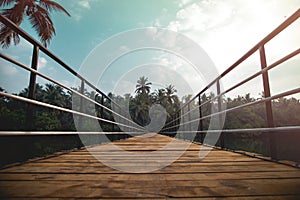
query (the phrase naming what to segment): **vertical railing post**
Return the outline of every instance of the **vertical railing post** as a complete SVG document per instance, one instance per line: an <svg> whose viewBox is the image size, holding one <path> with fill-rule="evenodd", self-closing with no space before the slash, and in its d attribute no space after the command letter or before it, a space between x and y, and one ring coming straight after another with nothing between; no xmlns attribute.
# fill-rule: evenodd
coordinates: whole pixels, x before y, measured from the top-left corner
<svg viewBox="0 0 300 200"><path fill-rule="evenodd" d="M277 158L277 134L275 133L273 134L269 133L270 150L271 158L276 160ZM270 101L266 101L265 105L266 109L267 120L267 124L269 128L273 128L274 127L274 123L272 107L272 102ZM262 74L263 83L264 93L264 98L267 98L271 96L269 81L268 71L264 71ZM261 68L264 69L267 67L266 57L265 53L265 49L262 45L259 49L260 54Z"/></svg>
<svg viewBox="0 0 300 200"><path fill-rule="evenodd" d="M84 113L84 99L81 95L80 100L80 112L83 113ZM83 96L84 94L85 86L85 82L82 78L81 83L80 92ZM80 130L83 130L83 117L81 116L79 116L79 126Z"/></svg>
<svg viewBox="0 0 300 200"><path fill-rule="evenodd" d="M111 132L114 132L115 126L112 122L111 127ZM111 99L110 101L110 107L112 111L113 108L113 103ZM113 113L111 112L110 119L111 121L115 121L113 119Z"/></svg>
<svg viewBox="0 0 300 200"><path fill-rule="evenodd" d="M188 105L188 112L187 110L188 114L188 129L189 133L186 134L192 134L190 132L192 129L191 125L192 126L193 125L189 122L191 122L191 116L190 109L191 111L190 104L189 102Z"/></svg>
<svg viewBox="0 0 300 200"><path fill-rule="evenodd" d="M177 123L176 130L178 131L180 127L181 119L180 115L181 117L181 110L183 109L180 109L177 114Z"/></svg>
<svg viewBox="0 0 300 200"><path fill-rule="evenodd" d="M113 115L114 121L117 122L119 121L122 125L121 117L119 120L119 118L117 115ZM118 106L117 105L116 113L122 114L121 111L122 111L120 107ZM120 130L118 125L116 125L117 129L116 127L116 131L119 131Z"/></svg>
<svg viewBox="0 0 300 200"><path fill-rule="evenodd" d="M179 126L180 122L180 112L182 111L179 111L174 114L174 119L173 126L174 126L172 130L171 130L175 135L178 130L179 130L180 124Z"/></svg>
<svg viewBox="0 0 300 200"><path fill-rule="evenodd" d="M100 117L103 119L104 118L103 107L101 107L104 106L104 96L102 93L101 97L101 101L100 104L102 105L100 108ZM102 130L103 132L104 130L104 124L106 124L102 121L100 121L100 126Z"/></svg>
<svg viewBox="0 0 300 200"><path fill-rule="evenodd" d="M181 111L182 112L181 115L182 115L182 131L185 131L185 127L187 126L184 124L185 123L185 117L184 117L184 107L181 109ZM180 132L179 132L180 133ZM180 134L179 134L180 135Z"/></svg>
<svg viewBox="0 0 300 200"><path fill-rule="evenodd" d="M174 118L174 115L171 115L170 121L171 120L170 122L172 122L168 125L167 132L173 132L174 128L174 127L171 126L175 126L174 125L174 120L173 122ZM171 128L169 127L173 127Z"/></svg>
<svg viewBox="0 0 300 200"><path fill-rule="evenodd" d="M104 109L102 106L100 109L100 114L101 118L104 118L103 108ZM101 98L101 105L104 106L104 95L102 95Z"/></svg>
<svg viewBox="0 0 300 200"><path fill-rule="evenodd" d="M34 128L34 124L35 112L34 108L32 104L28 104L27 108L26 125L26 126L28 130L33 130ZM28 98L33 99L35 99L36 78L37 76L35 73L31 72L30 74L30 78L28 92ZM35 70L37 70L38 66L39 48L38 46L34 45L33 47L33 51L31 64L31 68Z"/></svg>
<svg viewBox="0 0 300 200"><path fill-rule="evenodd" d="M202 117L203 117L202 113L201 98L201 94L199 94L198 98L199 114L199 120L198 131L203 131L203 122ZM202 133L197 133L197 136L196 136L200 143L203 143L204 139L204 133L200 132Z"/></svg>
<svg viewBox="0 0 300 200"><path fill-rule="evenodd" d="M217 84L217 93L218 99L217 97L218 103L218 112L221 112L222 108L222 97L220 96L221 92L220 87L220 79L217 79L216 86ZM225 146L225 137L223 133L221 131L220 135L221 133L220 138L220 144L221 148L224 148ZM222 120L222 115L220 114L218 114L218 129L220 129L220 125Z"/></svg>

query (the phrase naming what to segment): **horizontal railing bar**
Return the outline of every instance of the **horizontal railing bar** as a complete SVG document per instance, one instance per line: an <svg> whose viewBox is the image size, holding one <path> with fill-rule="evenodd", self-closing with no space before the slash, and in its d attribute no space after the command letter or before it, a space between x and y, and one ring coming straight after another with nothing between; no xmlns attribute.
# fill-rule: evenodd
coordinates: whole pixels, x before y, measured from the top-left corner
<svg viewBox="0 0 300 200"><path fill-rule="evenodd" d="M108 123L117 125L125 127L130 128L141 131L145 131L142 129L141 129L123 124L115 122L105 119L90 115L76 111L49 104L26 98L15 95L9 94L4 92L0 92L0 96L4 96L10 98L11 98L28 103L34 104L36 105L45 107L70 113L85 117L93 119L100 121L106 122Z"/></svg>
<svg viewBox="0 0 300 200"><path fill-rule="evenodd" d="M245 54L232 65L216 78L211 82L202 90L189 101L184 104L179 110L186 106L204 92L221 78L223 77L239 65L249 57L255 52L262 46L264 45L281 32L286 28L300 17L300 9L299 9L294 13L287 19L269 34L259 42Z"/></svg>
<svg viewBox="0 0 300 200"><path fill-rule="evenodd" d="M300 53L300 48L296 50L284 57L272 64L256 73L245 79L237 84L226 90L219 95L217 97L221 96L233 90L247 82L253 79L269 70L270 70L275 67L284 62Z"/></svg>
<svg viewBox="0 0 300 200"><path fill-rule="evenodd" d="M292 132L299 131L299 135L300 133L300 126L286 126L284 127L263 128L256 128L238 129L231 129L213 130L193 131L176 131L176 133L213 133L243 133L247 132L251 133L260 132L283 132L290 131ZM173 132L163 132L166 133L175 133Z"/></svg>
<svg viewBox="0 0 300 200"><path fill-rule="evenodd" d="M114 111L97 102L96 101L91 99L77 91L47 76L17 61L7 56L0 53L0 57L22 68L38 75L43 78L52 82L70 91L97 105L112 113L133 124L138 126L138 127L142 128L144 127L140 126L134 122L121 115Z"/></svg>
<svg viewBox="0 0 300 200"><path fill-rule="evenodd" d="M244 104L228 109L218 112L205 116L204 117L195 119L188 122L182 123L179 124L174 126L165 128L160 131L166 130L177 127L181 125L184 125L199 121L199 120L203 120L208 118L211 117L219 115L227 112L231 112L236 110L251 106L264 103L272 100L298 93L300 93L300 88L295 88L297 89L290 90L276 95L253 102L251 102Z"/></svg>
<svg viewBox="0 0 300 200"><path fill-rule="evenodd" d="M43 135L47 136L58 135L139 135L146 134L143 132L75 132L65 131L67 132L57 131L17 131L0 131L0 136L24 136Z"/></svg>
<svg viewBox="0 0 300 200"><path fill-rule="evenodd" d="M34 45L39 47L39 49L55 61L63 67L72 74L77 77L83 81L89 86L97 92L107 99L112 103L122 110L122 107L119 105L111 98L105 94L95 86L79 74L69 66L65 63L62 61L50 51L40 43L36 40L33 38L23 30L13 23L11 20L4 16L0 14L0 21L7 26L20 35L29 42ZM139 126L138 124L134 122L137 126Z"/></svg>
<svg viewBox="0 0 300 200"><path fill-rule="evenodd" d="M29 42L35 46L38 46L41 51L51 58L68 71L72 74L77 77L83 81L93 89L95 90L103 96L108 99L120 108L121 108L115 101L105 94L95 86L78 73L74 70L71 67L61 60L56 56L49 50L36 40L15 24L9 19L6 17L0 14L0 21L7 26L20 35Z"/></svg>
<svg viewBox="0 0 300 200"><path fill-rule="evenodd" d="M260 42L250 50L242 57L230 67L234 67L231 69L229 68L226 70L209 85L207 86L199 93L188 102L187 102L181 107L183 108L191 102L193 101L205 91L218 80L224 76L241 63L245 60L256 51L262 45L263 45L269 41L288 26L292 23L297 19L299 18L299 13L300 9L299 8L296 12L283 23L272 32ZM119 107L122 108L117 104L109 97L104 94L93 85L87 81L82 77L78 74L80 76L78 76L74 74L76 76L87 83L87 85L89 85L99 93L106 97L108 99L113 103ZM42 49L48 50L47 49L35 40L28 35L28 37L32 39L37 42L37 46L44 47L40 49L50 57L60 64L59 62L50 56L45 52ZM215 113L212 115L207 116L204 117L210 117L214 115L222 113L222 112L218 112L220 113ZM220 96L228 92L229 92L227 89L226 91L219 95L217 96ZM258 48L251 53L250 53L252 49L253 49L257 46ZM223 112L228 112L232 111L233 110L229 109L224 111ZM210 102L214 99L210 99L210 100L206 102ZM252 103L256 103L261 101L257 101L255 102L250 102ZM235 88L241 85L245 83L243 83L239 85L235 87ZM230 91L233 90L234 88L232 87ZM18 30L20 29L15 25ZM246 57L245 56L248 54L248 53L250 54ZM57 59L62 62L58 57ZM274 67L278 65L279 64L272 66ZM22 30L26 35L28 33L26 33ZM250 79L245 82L252 80ZM268 99L267 97L266 99L262 99L264 100ZM243 59L242 59L244 56L245 58ZM63 67L65 66L61 64ZM242 61L239 63L237 62ZM188 114L187 112L185 115ZM236 66L233 65L237 64L236 65ZM75 71L74 72L77 74ZM224 74L223 76L221 75ZM257 76L260 74L256 75Z"/></svg>
<svg viewBox="0 0 300 200"><path fill-rule="evenodd" d="M84 80L84 78L74 70L65 63L62 61L50 51L39 42L33 38L23 30L21 29L13 22L11 20L4 16L0 14L0 18L1 22L10 28L29 42L34 45L39 47L39 49L58 63L74 75L79 78L83 80Z"/></svg>
<svg viewBox="0 0 300 200"><path fill-rule="evenodd" d="M166 126L179 119L182 117L183 117L195 110L199 108L200 107L201 107L210 102L216 99L216 97L213 98L206 101L200 105L198 105L190 110L186 112L182 115L181 115L178 117L169 122L164 126Z"/></svg>
<svg viewBox="0 0 300 200"><path fill-rule="evenodd" d="M164 126L166 126L177 120L198 108L203 106L208 103L213 101L231 91L242 85L251 80L262 74L267 71L270 70L284 62L297 55L300 53L300 48L291 53L275 62L267 67L252 75L235 85L228 89L216 96L211 99L210 99L199 105L198 105L189 111L185 113L179 117L169 122Z"/></svg>

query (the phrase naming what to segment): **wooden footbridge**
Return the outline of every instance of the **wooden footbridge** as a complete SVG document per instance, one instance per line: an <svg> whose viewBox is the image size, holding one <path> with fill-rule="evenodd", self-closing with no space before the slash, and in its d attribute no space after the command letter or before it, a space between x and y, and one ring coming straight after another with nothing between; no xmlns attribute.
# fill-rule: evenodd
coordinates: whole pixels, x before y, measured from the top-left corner
<svg viewBox="0 0 300 200"><path fill-rule="evenodd" d="M198 156L201 145L191 144L181 157L167 167L148 173L127 173L107 167L93 156L98 154L107 155L106 161L110 160L115 165L126 167L137 167L146 168L154 162L172 159L173 151L181 151L182 149L173 148L167 150L161 158L153 157L150 163L144 163L145 158L141 156L128 156L124 158L120 152L116 151L112 153L108 145L100 145L47 158L24 163L16 166L5 168L0 171L1 182L0 180L1 197L18 198L60 198L117 199L166 199L170 198L191 199L211 199L221 197L228 199L300 199L300 170L293 167L218 149L214 149L202 160ZM145 152L158 150L176 139L158 134L150 137L136 137L114 142L118 146L124 150L136 152ZM207 151L211 148L203 146L200 151Z"/></svg>
<svg viewBox="0 0 300 200"><path fill-rule="evenodd" d="M292 164L278 160L277 144L279 132L289 132L299 134L300 126L292 126L276 127L274 123L271 100L300 93L300 87L271 96L268 75L268 71L296 56L300 53L300 48L279 59L272 64L267 66L264 45L298 19L300 15L300 9L256 45L188 102L184 104L169 124L165 126L161 134L149 134L139 125L123 116L121 111L117 113L103 104L103 99L107 99L113 104L118 105L113 100L66 64L26 33L6 18L0 15L1 22L12 29L33 45L32 66L29 67L4 54L0 53L2 59L30 72L29 97L22 97L4 92L0 92L1 96L48 108L71 113L80 117L80 123L84 122L85 117L112 125L112 131L117 126L124 126L134 136L120 140L116 140L110 143L93 145L78 149L63 152L19 163L14 163L0 168L0 198L7 199L123 199L167 199L171 198L188 199L300 199L300 170L297 164ZM37 76L52 82L79 96L82 104L86 99L97 105L103 114L103 110L116 114L122 118L121 122L116 122L110 119L105 119L103 115L95 116L85 113L81 105L78 111L35 100L35 85ZM218 130L204 130L202 122L207 118L247 107L255 106L264 103L266 110L267 123L265 127L244 129ZM269 139L270 154L265 157L245 152L226 150L226 133L244 133L254 132L265 133ZM222 111L219 106L222 100L222 96L255 78L261 76L263 81L264 98ZM77 91L39 72L37 66L40 50L67 70L81 81L81 91ZM256 52L260 55L261 70L224 91L220 91L220 80ZM218 91L214 99L207 100L217 102L217 112L203 117L201 107L208 102L201 102L201 97L211 86L216 86ZM38 137L42 135L71 135L76 133L63 132L33 132L27 131L19 132L1 131L0 140L6 137L16 138L21 137ZM188 141L187 131L178 132L178 126L191 124L193 122L199 125L196 132L198 140ZM218 147L213 147L204 140L206 134L219 131L221 135ZM98 102L85 96L83 92L86 84L102 96L102 102ZM190 104L196 100L198 104L199 115L197 119L192 119ZM34 118L33 109L28 108L28 125ZM143 153L161 151L161 153L142 157ZM140 173L128 173L133 168L140 169ZM207 152L207 156L199 157L199 152ZM181 139L173 137L176 133L181 133ZM177 144L169 148L163 148L173 142ZM182 155L177 158L174 153L181 151ZM1 158L10 153L1 151ZM125 157L123 151L134 153ZM110 133L90 133L98 136ZM157 170L147 170L156 165ZM112 149L111 143L119 149ZM11 146L17 151L19 146ZM187 149L181 148L187 144ZM13 144L14 138L9 142ZM124 134L120 132L113 134ZM169 160L170 164L165 166Z"/></svg>

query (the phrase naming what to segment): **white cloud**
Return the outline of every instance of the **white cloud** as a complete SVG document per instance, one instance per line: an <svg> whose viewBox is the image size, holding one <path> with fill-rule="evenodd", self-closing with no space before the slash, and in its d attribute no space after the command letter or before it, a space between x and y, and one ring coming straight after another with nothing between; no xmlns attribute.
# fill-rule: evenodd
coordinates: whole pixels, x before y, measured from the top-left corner
<svg viewBox="0 0 300 200"><path fill-rule="evenodd" d="M10 76L16 74L18 71L16 67L15 67L10 64L8 64L2 61L0 61L0 74L2 75L6 75Z"/></svg>
<svg viewBox="0 0 300 200"><path fill-rule="evenodd" d="M84 0L78 2L79 6L80 6L86 9L90 9L91 8L89 2L90 1Z"/></svg>
<svg viewBox="0 0 300 200"><path fill-rule="evenodd" d="M292 0L287 3L285 0L275 1L268 0L264 1L258 0L249 1L227 0L222 1L214 0L204 0L197 3L189 4L178 11L177 14L176 20L170 22L168 28L175 31L183 32L200 44L207 51L221 71L222 71L230 65L247 51L281 23L285 18L293 13L300 4L299 0ZM295 30L295 34L299 32Z"/></svg>
<svg viewBox="0 0 300 200"><path fill-rule="evenodd" d="M120 46L119 50L122 51L126 52L130 50L130 48L128 46L124 45L122 46Z"/></svg>
<svg viewBox="0 0 300 200"><path fill-rule="evenodd" d="M179 3L179 7L182 7L186 5L192 1L193 0L181 0Z"/></svg>
<svg viewBox="0 0 300 200"><path fill-rule="evenodd" d="M76 13L72 14L72 17L77 21L79 21L82 17L82 16Z"/></svg>
<svg viewBox="0 0 300 200"><path fill-rule="evenodd" d="M155 19L152 23L151 26L157 27L161 27L161 23L159 18Z"/></svg>
<svg viewBox="0 0 300 200"><path fill-rule="evenodd" d="M93 4L99 4L104 2L104 0L73 0L75 1L70 1L70 6L71 8L70 13L73 19L77 20L75 21L80 21L87 11L89 11L93 6Z"/></svg>
<svg viewBox="0 0 300 200"><path fill-rule="evenodd" d="M48 62L46 58L42 57L41 56L38 60L38 69L42 69L46 66Z"/></svg>
<svg viewBox="0 0 300 200"><path fill-rule="evenodd" d="M84 14L87 10L91 9L91 3L98 3L102 1L100 0L81 0L79 1L72 1L71 7L72 7L71 11L71 15L76 21L80 21Z"/></svg>
<svg viewBox="0 0 300 200"><path fill-rule="evenodd" d="M156 74L160 74L164 77L167 71L170 70L178 75L173 77L169 77L173 81L167 84L167 85L172 83L178 90L178 95L182 97L182 96L190 94L195 94L207 84L201 74L191 65L181 58L169 53L163 53L165 54L161 54L158 56L153 58L153 61L161 66L162 66L166 67L166 71L162 71ZM178 79L180 76L180 80L184 80L188 85L190 89L186 90L182 89L181 83ZM168 76L172 76L172 74L168 74ZM161 79L164 81L165 77Z"/></svg>
<svg viewBox="0 0 300 200"><path fill-rule="evenodd" d="M222 72L230 66L251 48L272 31L289 16L299 8L300 4L300 0L292 0L288 1L282 0L275 1L271 0L267 0L263 1L259 0L246 1L232 0L226 0L222 1L216 0L208 0L198 1L195 3L182 0L178 5L182 8L177 11L176 19L169 23L168 28L174 31L181 32L189 37L202 46L214 62L219 72ZM266 52L269 65L299 47L300 39L300 27L298 21L297 25L294 25L289 33L283 33L268 44L266 46ZM252 58L247 61L239 72L244 73L245 77L250 75L259 70L259 58L257 53ZM243 78L236 75L228 81L231 83L237 83L236 80Z"/></svg>

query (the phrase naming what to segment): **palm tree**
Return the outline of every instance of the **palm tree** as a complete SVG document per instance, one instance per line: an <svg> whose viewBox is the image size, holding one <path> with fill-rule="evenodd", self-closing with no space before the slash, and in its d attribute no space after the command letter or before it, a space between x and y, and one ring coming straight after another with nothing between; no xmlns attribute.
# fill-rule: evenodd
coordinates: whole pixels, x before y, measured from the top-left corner
<svg viewBox="0 0 300 200"><path fill-rule="evenodd" d="M147 125L149 122L150 121L148 113L149 112L150 104L149 106L148 102L145 102L142 96L138 95L130 101L130 113L133 117L134 121L143 126Z"/></svg>
<svg viewBox="0 0 300 200"><path fill-rule="evenodd" d="M48 103L58 106L62 106L61 107L65 106L66 100L65 102L65 98L66 96L64 91L63 88L57 85L51 84L46 84L45 91L45 98L44 100L47 104Z"/></svg>
<svg viewBox="0 0 300 200"><path fill-rule="evenodd" d="M25 16L27 16L30 22L40 38L42 43L46 46L50 43L50 41L55 33L55 29L52 21L49 12L54 11L59 11L63 12L69 16L71 15L59 4L51 0L0 0L0 6L6 8L2 10L1 14L5 16L13 22L19 27L22 22ZM13 40L16 46L20 41L18 34L8 27L1 23L0 28L0 43L3 48L8 48ZM10 8L6 7L13 6Z"/></svg>
<svg viewBox="0 0 300 200"><path fill-rule="evenodd" d="M150 88L152 88L149 86L153 84L150 82L148 82L148 78L145 78L143 75L142 78L141 76L137 82L136 88L135 92L139 94L148 94L150 92Z"/></svg>
<svg viewBox="0 0 300 200"><path fill-rule="evenodd" d="M35 100L42 101L43 101L45 95L44 92L43 86L38 83L37 83L35 87ZM29 92L29 87L25 88L19 93L19 97L20 96L28 98Z"/></svg>
<svg viewBox="0 0 300 200"><path fill-rule="evenodd" d="M178 101L178 99L177 95L174 94L177 92L177 91L173 85L170 85L166 87L165 90L166 97L168 102L171 104Z"/></svg>
<svg viewBox="0 0 300 200"><path fill-rule="evenodd" d="M162 104L165 102L166 98L166 93L165 89L156 89L154 93L156 102Z"/></svg>

